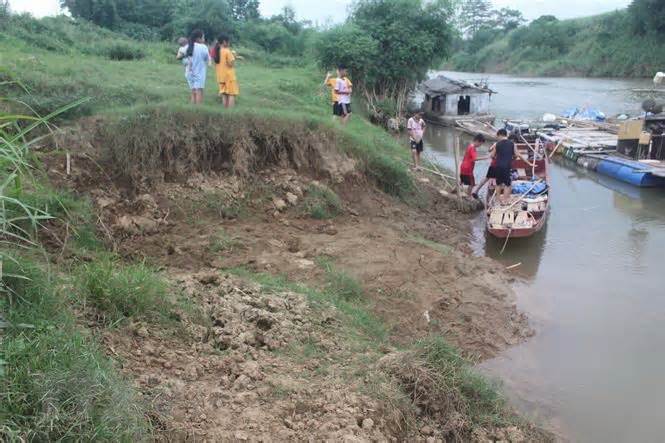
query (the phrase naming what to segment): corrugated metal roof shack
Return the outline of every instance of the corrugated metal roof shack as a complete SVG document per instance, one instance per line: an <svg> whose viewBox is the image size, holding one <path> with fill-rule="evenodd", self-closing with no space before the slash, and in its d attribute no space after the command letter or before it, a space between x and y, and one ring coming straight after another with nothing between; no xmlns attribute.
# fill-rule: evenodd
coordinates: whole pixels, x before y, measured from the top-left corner
<svg viewBox="0 0 665 443"><path fill-rule="evenodd" d="M469 116L476 117L489 115L489 108L491 99L491 95L496 92L482 85L475 85L462 81L454 80L444 76L439 76L428 80L423 83L420 88L425 95L425 100L422 105L423 110L429 117L462 117Z"/></svg>

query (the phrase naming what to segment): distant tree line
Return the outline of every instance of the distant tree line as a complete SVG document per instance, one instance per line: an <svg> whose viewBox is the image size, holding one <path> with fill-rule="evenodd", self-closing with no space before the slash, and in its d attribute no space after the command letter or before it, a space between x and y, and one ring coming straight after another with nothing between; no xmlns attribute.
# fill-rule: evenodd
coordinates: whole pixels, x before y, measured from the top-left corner
<svg viewBox="0 0 665 443"><path fill-rule="evenodd" d="M307 36L307 22L301 22L296 19L294 10L290 7L284 7L280 14L264 19L259 14L259 0L60 0L61 6L69 11L73 17L87 20L100 26L120 32L139 39L171 39L181 36L186 36L194 29L202 29L209 39L214 39L222 31L236 39L246 39L266 50L295 56L302 54Z"/></svg>

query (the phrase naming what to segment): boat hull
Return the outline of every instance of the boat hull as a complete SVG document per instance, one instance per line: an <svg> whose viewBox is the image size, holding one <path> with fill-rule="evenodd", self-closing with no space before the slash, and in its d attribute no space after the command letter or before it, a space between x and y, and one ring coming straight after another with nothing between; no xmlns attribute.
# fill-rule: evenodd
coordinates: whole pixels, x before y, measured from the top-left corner
<svg viewBox="0 0 665 443"><path fill-rule="evenodd" d="M547 216L549 211L546 211L542 216L537 224L530 228L517 228L513 229L503 228L496 228L488 227L488 232L493 236L497 238L503 239L508 238L527 238L532 236L536 234L542 230L545 225Z"/></svg>
<svg viewBox="0 0 665 443"><path fill-rule="evenodd" d="M463 116L449 116L430 113L426 112L425 115L425 119L430 123L442 126L459 128L459 122L471 122L475 121L492 124L496 120L496 116L491 114L474 114Z"/></svg>

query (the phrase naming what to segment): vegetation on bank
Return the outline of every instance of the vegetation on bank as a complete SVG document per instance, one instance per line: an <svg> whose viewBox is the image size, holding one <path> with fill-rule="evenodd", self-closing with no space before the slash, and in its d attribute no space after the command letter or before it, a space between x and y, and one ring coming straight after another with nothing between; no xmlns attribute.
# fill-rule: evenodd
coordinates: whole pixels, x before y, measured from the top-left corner
<svg viewBox="0 0 665 443"><path fill-rule="evenodd" d="M457 52L446 64L447 68L470 72L490 72L526 75L620 77L652 77L665 66L665 47L662 42L665 35L660 18L665 14L665 4L651 0L635 0L629 8L596 16L577 19L559 20L552 16L543 16L526 25L510 30L501 30L489 26L482 27L463 41L457 42Z"/></svg>
<svg viewBox="0 0 665 443"><path fill-rule="evenodd" d="M40 20L22 16L3 21L0 31L0 85L3 89L0 153L0 189L3 255L0 291L0 438L8 440L107 440L140 441L153 437L149 410L97 343L97 333L127 322L140 321L168 328L174 301L168 284L153 267L126 261L107 251L95 235L92 207L83 199L52 188L41 168L39 152L32 150L44 141L53 125L74 125L87 136L100 136L114 166L131 177L138 163L148 171L156 160L157 146L163 140L221 151L220 146L246 135L241 128L253 128L256 146L268 146L272 140L286 140L293 144L316 135L357 159L369 178L388 193L405 198L413 194L414 186L401 161L408 153L389 135L358 115L344 129L330 122L329 92L321 88L321 73L312 62L295 64L283 56L275 65L267 67L274 59L258 49L239 48L246 60L237 67L243 93L237 108L226 112L215 102L216 84L207 82L207 104L195 110L185 104L188 94L181 66L173 61L174 48L169 43L141 43L121 34L62 17ZM469 426L514 422L494 388L469 371L469 364L439 340L416 345L412 354L423 361L441 398L449 392L462 413L469 413ZM378 359L388 338L386 327L372 312L358 281L324 261L325 285L320 291L270 276L257 276L266 287L296 288L316 302L333 304L345 317L348 331ZM342 204L332 190L308 188L305 210L314 218L336 217ZM46 250L39 242L53 233L60 243ZM221 236L214 248L233 250L232 240ZM120 48L131 56L118 56L104 48ZM38 122L31 137L23 131ZM94 120L103 120L104 128L95 127Z"/></svg>

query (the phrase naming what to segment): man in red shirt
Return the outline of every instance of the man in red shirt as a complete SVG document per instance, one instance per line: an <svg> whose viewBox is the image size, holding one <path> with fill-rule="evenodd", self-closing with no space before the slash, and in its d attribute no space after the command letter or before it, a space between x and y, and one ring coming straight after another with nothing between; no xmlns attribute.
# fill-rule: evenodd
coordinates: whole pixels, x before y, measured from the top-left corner
<svg viewBox="0 0 665 443"><path fill-rule="evenodd" d="M481 134L477 134L467 148L462 162L460 168L460 178L462 185L467 186L467 195L472 196L475 183L474 170L476 161L485 159L488 157L478 158L477 150L485 141L485 137Z"/></svg>

